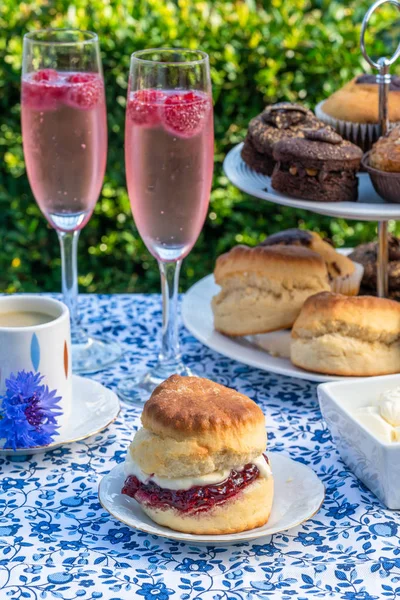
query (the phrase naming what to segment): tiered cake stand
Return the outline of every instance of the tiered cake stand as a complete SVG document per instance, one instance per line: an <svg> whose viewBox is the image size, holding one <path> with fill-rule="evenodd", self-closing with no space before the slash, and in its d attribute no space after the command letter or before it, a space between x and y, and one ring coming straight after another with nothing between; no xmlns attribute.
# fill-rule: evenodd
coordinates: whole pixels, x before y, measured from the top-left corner
<svg viewBox="0 0 400 600"><path fill-rule="evenodd" d="M252 171L242 160L240 155L242 146L241 143L229 152L224 162L224 169L227 176L234 185L243 191L255 197L282 205L305 210L324 215L362 221L378 221L378 229L377 292L378 297L388 297L388 221L400 219L400 204L388 203L375 192L368 174L364 173L359 174L359 195L358 202L316 202L286 196L274 191L271 185L270 178ZM360 41L360 48L364 58L372 68L378 70L376 80L379 87L379 122L381 135L385 135L389 129L388 97L391 78L389 70L400 56L400 43L391 58L382 57L377 60L372 59L367 52L365 42L365 35L370 18L377 8L386 3L393 5L400 10L400 0L377 0L368 10L362 22Z"/></svg>
<svg viewBox="0 0 400 600"><path fill-rule="evenodd" d="M236 187L253 196L269 202L332 217L363 221L377 221L379 237L377 268L377 296L388 297L388 221L400 219L400 204L387 202L377 194L367 173L359 173L359 194L357 202L317 202L286 196L277 192L272 188L270 178L251 170L241 158L242 143L230 150L224 161L224 170L228 178ZM289 359L271 355L264 351L253 339L243 338L230 338L215 331L211 306L212 298L220 291L211 274L195 284L185 295L182 306L182 316L184 324L194 337L210 348L224 355L248 365L273 373L320 382L343 379L339 377L307 372L294 366ZM389 130L388 113L388 97L390 81L389 68L400 55L400 43L392 58L381 57L378 61L371 60L365 49L364 38L367 25L372 14L378 7L387 2L395 6L400 10L400 0L378 0L370 8L366 14L362 24L360 45L362 54L371 67L378 70L377 81L379 88L379 106L380 132L383 136Z"/></svg>

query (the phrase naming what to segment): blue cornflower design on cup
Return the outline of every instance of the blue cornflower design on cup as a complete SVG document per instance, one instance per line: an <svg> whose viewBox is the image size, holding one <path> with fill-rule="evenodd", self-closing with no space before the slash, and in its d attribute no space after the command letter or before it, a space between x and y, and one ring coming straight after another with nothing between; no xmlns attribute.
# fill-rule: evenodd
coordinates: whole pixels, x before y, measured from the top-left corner
<svg viewBox="0 0 400 600"><path fill-rule="evenodd" d="M175 570L183 572L206 572L212 570L212 565L208 564L206 560L196 560L189 558L184 557L182 563L176 566Z"/></svg>
<svg viewBox="0 0 400 600"><path fill-rule="evenodd" d="M50 391L47 385L42 385L43 376L39 373L20 371L17 375L11 374L9 379L5 380L6 388L5 396L0 396L0 409L1 413L0 428L0 440L5 440L2 448L11 448L15 450L19 448L28 448L48 445L53 441L53 437L58 434L57 418L62 414L62 410L58 405L61 399L57 394L56 390Z"/></svg>
<svg viewBox="0 0 400 600"><path fill-rule="evenodd" d="M159 582L154 584L152 583L143 583L141 589L137 591L137 595L142 596L147 600L168 600L170 595L174 594L176 592L166 587L165 583Z"/></svg>

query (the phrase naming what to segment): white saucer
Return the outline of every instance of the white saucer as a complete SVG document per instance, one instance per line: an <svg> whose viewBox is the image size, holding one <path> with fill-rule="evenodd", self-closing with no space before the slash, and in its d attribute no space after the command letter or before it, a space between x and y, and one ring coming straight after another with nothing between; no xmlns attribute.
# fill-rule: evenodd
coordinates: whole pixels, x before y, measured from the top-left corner
<svg viewBox="0 0 400 600"><path fill-rule="evenodd" d="M119 399L115 393L98 382L88 378L72 375L72 402L68 421L63 426L59 436L55 436L55 442L46 446L39 446L31 448L20 448L16 450L0 448L0 456L29 455L37 454L52 450L63 445L68 444L85 439L102 431L116 419L120 410Z"/></svg>
<svg viewBox="0 0 400 600"><path fill-rule="evenodd" d="M99 487L99 500L105 510L118 520L131 527L148 533L171 539L195 543L210 542L214 545L218 544L237 543L255 539L290 529L301 524L315 515L322 505L325 495L325 490L324 486L312 469L281 454L270 452L268 456L274 476L275 487L273 508L268 523L262 527L240 533L223 535L195 535L178 532L159 525L152 521L143 511L135 500L121 493L125 478L123 464L116 465L101 481Z"/></svg>

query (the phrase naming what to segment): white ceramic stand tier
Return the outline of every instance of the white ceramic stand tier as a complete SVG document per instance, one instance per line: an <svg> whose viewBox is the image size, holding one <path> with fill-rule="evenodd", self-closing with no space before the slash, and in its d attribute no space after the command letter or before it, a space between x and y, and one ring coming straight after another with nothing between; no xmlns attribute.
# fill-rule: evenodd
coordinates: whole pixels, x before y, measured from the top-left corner
<svg viewBox="0 0 400 600"><path fill-rule="evenodd" d="M387 225L389 220L400 220L400 204L385 202L375 191L367 173L359 173L359 187L358 202L318 202L286 196L274 190L271 185L271 178L256 172L249 168L240 156L243 143L233 147L226 157L223 166L226 176L234 185L243 191L257 198L285 206L308 211L327 216L363 221L377 221L379 234L378 261L378 281L382 282L381 291L383 287L383 282L387 277Z"/></svg>

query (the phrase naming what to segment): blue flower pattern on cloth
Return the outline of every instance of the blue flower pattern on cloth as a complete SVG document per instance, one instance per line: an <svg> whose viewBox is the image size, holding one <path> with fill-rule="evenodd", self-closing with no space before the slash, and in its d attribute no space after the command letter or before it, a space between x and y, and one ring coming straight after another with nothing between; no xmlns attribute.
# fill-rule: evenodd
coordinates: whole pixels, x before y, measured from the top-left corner
<svg viewBox="0 0 400 600"><path fill-rule="evenodd" d="M0 396L0 442L3 442L3 448L31 448L37 446L44 446L50 444L58 433L57 417L61 415L63 411L58 405L61 399L55 390L50 391L48 386L42 384L43 376L39 373L21 371L16 374L11 373L6 382L6 392L4 396Z"/></svg>
<svg viewBox="0 0 400 600"><path fill-rule="evenodd" d="M104 432L87 440L31 457L0 458L0 600L39 600L95 600L254 600L260 598L294 599L329 598L344 600L368 600L382 598L400 598L400 514L387 510L356 478L341 461L319 412L315 384L279 376L253 369L223 357L203 346L182 328L181 337L183 352L189 365L196 373L237 389L257 401L266 413L270 450L284 453L314 469L326 487L326 499L319 513L299 527L249 543L221 546L179 543L133 530L112 518L99 504L97 491L100 478L123 459L137 424L138 410L125 404L117 421ZM159 296L84 296L80 299L84 323L93 335L104 333L118 339L127 351L121 361L93 378L114 389L122 376L131 375L154 364L158 353L161 322L161 301Z"/></svg>

